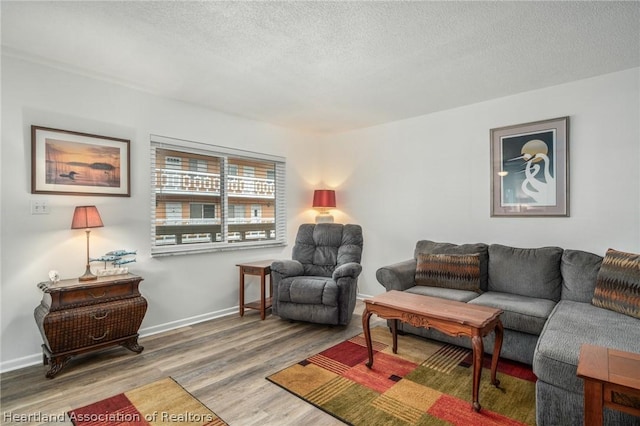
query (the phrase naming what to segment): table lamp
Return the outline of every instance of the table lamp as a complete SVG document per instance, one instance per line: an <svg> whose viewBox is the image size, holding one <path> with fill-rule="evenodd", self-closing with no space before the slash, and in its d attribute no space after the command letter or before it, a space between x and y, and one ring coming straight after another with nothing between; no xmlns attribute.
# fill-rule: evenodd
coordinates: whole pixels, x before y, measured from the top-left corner
<svg viewBox="0 0 640 426"><path fill-rule="evenodd" d="M333 216L329 213L329 208L335 208L336 206L335 190L315 190L314 195L312 207L319 210L319 213L316 217L316 223L332 223L334 220Z"/></svg>
<svg viewBox="0 0 640 426"><path fill-rule="evenodd" d="M96 206L79 206L75 208L71 229L85 229L86 235L86 272L79 278L79 281L89 281L97 279L97 276L92 273L90 268L89 253L90 228L103 227L103 224L99 213Z"/></svg>

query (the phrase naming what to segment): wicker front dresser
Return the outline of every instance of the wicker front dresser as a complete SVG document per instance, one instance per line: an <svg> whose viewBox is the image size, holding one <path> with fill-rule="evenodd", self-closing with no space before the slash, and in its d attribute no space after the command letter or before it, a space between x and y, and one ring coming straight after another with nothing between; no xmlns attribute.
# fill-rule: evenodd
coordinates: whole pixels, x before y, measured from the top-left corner
<svg viewBox="0 0 640 426"><path fill-rule="evenodd" d="M138 288L142 278L131 274L107 277L101 277L94 281L81 282L77 279L62 280L56 283L44 282L37 285L44 293L41 303L33 313L43 339L43 363L51 366L46 374L46 378L53 378L74 355L97 350L114 345L121 345L139 354L144 348L138 344L138 331L147 309L147 301L141 295Z"/></svg>

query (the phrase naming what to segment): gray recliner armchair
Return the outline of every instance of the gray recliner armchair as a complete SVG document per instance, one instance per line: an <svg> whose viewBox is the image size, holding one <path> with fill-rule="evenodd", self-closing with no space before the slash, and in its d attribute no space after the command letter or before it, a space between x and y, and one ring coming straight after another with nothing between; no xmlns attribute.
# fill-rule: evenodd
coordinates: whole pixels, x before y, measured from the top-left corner
<svg viewBox="0 0 640 426"><path fill-rule="evenodd" d="M360 226L351 224L319 223L321 224L304 224L299 227L292 253L292 260L280 260L272 262L271 277L273 285L272 313L286 319L334 325L345 325L350 322L355 307L357 290L357 279L362 270L361 261L363 242L362 230Z"/></svg>

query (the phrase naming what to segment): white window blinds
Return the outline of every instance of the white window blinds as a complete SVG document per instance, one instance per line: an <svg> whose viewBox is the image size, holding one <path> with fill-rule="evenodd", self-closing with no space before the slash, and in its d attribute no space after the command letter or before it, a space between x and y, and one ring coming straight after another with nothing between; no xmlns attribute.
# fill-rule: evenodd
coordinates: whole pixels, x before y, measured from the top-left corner
<svg viewBox="0 0 640 426"><path fill-rule="evenodd" d="M285 161L282 157L189 141L151 135L151 255L164 255L281 245L286 244L286 224Z"/></svg>

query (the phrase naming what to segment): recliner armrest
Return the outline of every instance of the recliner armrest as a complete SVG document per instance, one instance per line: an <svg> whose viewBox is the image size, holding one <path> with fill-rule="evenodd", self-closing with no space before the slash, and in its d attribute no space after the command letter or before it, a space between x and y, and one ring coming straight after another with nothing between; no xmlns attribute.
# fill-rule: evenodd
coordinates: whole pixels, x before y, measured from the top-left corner
<svg viewBox="0 0 640 426"><path fill-rule="evenodd" d="M294 260L277 260L272 263L271 268L272 272L276 272L284 277L299 276L304 274L304 268L302 264L298 261Z"/></svg>
<svg viewBox="0 0 640 426"><path fill-rule="evenodd" d="M339 266L334 271L332 275L332 279L336 282L339 278L348 277L353 278L357 278L362 270L362 266L359 264L354 262L350 262Z"/></svg>
<svg viewBox="0 0 640 426"><path fill-rule="evenodd" d="M380 268L376 272L376 277L380 284L384 286L387 291L394 290L402 291L415 286L415 274L417 265L417 261L415 259L411 259Z"/></svg>

